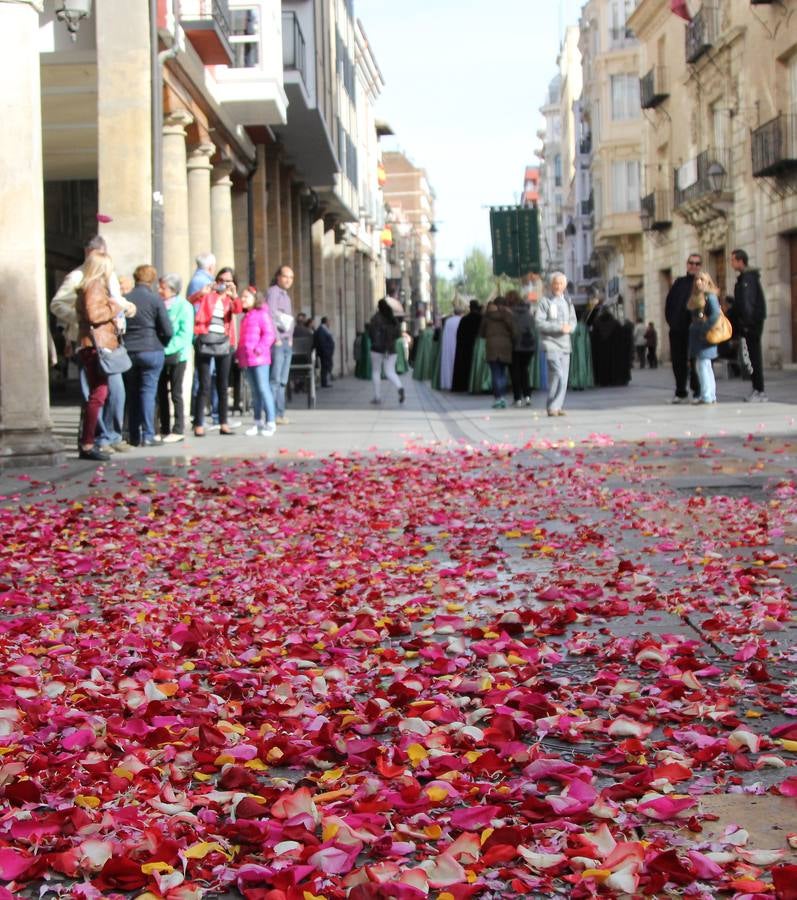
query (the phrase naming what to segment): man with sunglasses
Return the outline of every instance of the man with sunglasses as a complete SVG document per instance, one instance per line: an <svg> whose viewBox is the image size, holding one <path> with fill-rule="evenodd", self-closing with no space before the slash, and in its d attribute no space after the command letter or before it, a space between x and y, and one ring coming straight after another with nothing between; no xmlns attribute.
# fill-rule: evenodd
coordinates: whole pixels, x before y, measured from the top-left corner
<svg viewBox="0 0 797 900"><path fill-rule="evenodd" d="M689 328L692 316L686 306L692 293L695 276L699 274L702 264L701 255L692 252L687 259L687 274L675 279L667 295L665 303L665 315L669 330L670 348L673 372L675 379L675 394L671 402L675 404L684 404L689 402L687 387L687 379L694 398L700 398L700 388L696 372L689 359Z"/></svg>

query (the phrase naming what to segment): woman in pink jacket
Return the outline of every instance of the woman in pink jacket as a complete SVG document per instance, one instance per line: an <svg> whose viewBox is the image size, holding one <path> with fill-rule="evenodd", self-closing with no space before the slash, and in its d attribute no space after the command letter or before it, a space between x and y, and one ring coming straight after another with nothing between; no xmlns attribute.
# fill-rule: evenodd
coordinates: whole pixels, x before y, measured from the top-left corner
<svg viewBox="0 0 797 900"><path fill-rule="evenodd" d="M271 361L271 348L276 338L276 333L268 307L262 294L250 286L241 295L242 306L245 314L240 326L239 341L236 356L238 364L245 372L250 384L253 396L254 425L245 432L248 436L262 435L271 437L276 431L274 400L269 381Z"/></svg>

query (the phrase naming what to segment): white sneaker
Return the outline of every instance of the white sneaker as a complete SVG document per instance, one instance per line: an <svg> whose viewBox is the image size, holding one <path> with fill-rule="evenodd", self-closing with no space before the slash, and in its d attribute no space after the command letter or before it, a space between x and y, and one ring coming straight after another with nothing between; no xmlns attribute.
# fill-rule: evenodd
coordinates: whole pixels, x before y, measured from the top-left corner
<svg viewBox="0 0 797 900"><path fill-rule="evenodd" d="M523 399L526 407L531 407L532 403L532 401L531 396L527 396Z"/></svg>
<svg viewBox="0 0 797 900"><path fill-rule="evenodd" d="M674 405L679 404L687 404L690 402L688 397L680 397L675 395L670 402Z"/></svg>
<svg viewBox="0 0 797 900"><path fill-rule="evenodd" d="M763 402L768 402L768 399L764 393L754 390L748 397L744 398L745 403L746 402L758 403Z"/></svg>
<svg viewBox="0 0 797 900"><path fill-rule="evenodd" d="M264 426L259 429L259 434L262 436L269 437L273 436L276 432L276 426L275 422L269 422Z"/></svg>
<svg viewBox="0 0 797 900"><path fill-rule="evenodd" d="M244 432L246 436L255 436L259 434L262 427L262 425L256 423Z"/></svg>
<svg viewBox="0 0 797 900"><path fill-rule="evenodd" d="M243 424L241 420L230 420L227 424L229 428L233 429L238 428Z"/></svg>
<svg viewBox="0 0 797 900"><path fill-rule="evenodd" d="M522 400L518 399L513 402L514 409L515 408L522 408L523 404Z"/></svg>
<svg viewBox="0 0 797 900"><path fill-rule="evenodd" d="M167 444L179 442L184 440L184 436L181 434L174 433L170 433L163 437L163 443Z"/></svg>

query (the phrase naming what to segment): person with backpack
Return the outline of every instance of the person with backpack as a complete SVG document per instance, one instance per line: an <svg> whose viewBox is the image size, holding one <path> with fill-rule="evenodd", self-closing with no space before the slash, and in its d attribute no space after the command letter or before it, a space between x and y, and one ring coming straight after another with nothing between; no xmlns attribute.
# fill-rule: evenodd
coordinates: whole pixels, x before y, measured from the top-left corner
<svg viewBox="0 0 797 900"><path fill-rule="evenodd" d="M381 377L383 365L385 377L396 386L400 403L404 403L405 391L400 378L396 371L396 362L397 358L396 343L400 336L400 325L392 309L385 298L379 300L376 312L369 322L368 331L371 347L370 351L373 392L372 404L377 405L381 404Z"/></svg>
<svg viewBox="0 0 797 900"><path fill-rule="evenodd" d="M762 341L763 328L767 313L765 297L760 282L760 274L757 270L748 268L749 262L748 254L742 249L734 249L731 255L731 266L737 273L737 279L734 289L734 300L733 307L739 334L746 344L751 369L752 393L745 398L745 402L767 402L764 384Z"/></svg>
<svg viewBox="0 0 797 900"><path fill-rule="evenodd" d="M515 291L509 291L506 296L513 317L515 328L513 343L511 367L511 375L515 407L531 406L530 364L536 348L536 337L530 305L527 299L523 298Z"/></svg>

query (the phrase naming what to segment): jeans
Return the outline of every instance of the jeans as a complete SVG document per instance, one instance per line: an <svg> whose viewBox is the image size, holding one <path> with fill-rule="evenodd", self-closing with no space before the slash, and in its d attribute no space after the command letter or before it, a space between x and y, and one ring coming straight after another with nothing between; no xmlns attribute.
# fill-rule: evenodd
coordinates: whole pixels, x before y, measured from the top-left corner
<svg viewBox="0 0 797 900"><path fill-rule="evenodd" d="M529 369L532 357L532 352L528 351L513 351L511 369L511 375L513 391L513 396L515 401L531 396L530 375Z"/></svg>
<svg viewBox="0 0 797 900"><path fill-rule="evenodd" d="M272 358L270 374L270 382L276 410L276 417L281 418L285 413L285 391L289 376L292 357L292 347L283 342L272 346Z"/></svg>
<svg viewBox="0 0 797 900"><path fill-rule="evenodd" d="M670 330L669 334L671 351L672 367L675 380L675 395L680 398L688 397L687 386L687 378L694 397L698 397L700 392L700 386L694 366L690 364L688 347L689 343L688 331L676 331Z"/></svg>
<svg viewBox="0 0 797 900"><path fill-rule="evenodd" d="M742 329L742 335L746 341L752 372L751 378L753 390L764 394L763 356L761 342L763 326Z"/></svg>
<svg viewBox="0 0 797 900"><path fill-rule="evenodd" d="M328 387L331 379L333 368L333 354L322 353L320 356L320 379L322 387Z"/></svg>
<svg viewBox="0 0 797 900"><path fill-rule="evenodd" d="M103 447L121 442L124 420L125 394L124 382L122 374L105 375L108 388L107 398L97 419L95 437L95 441L98 446ZM78 356L79 366L79 379L82 397L85 404L89 401L90 390L88 376Z"/></svg>
<svg viewBox="0 0 797 900"><path fill-rule="evenodd" d="M549 385L548 391L547 406L548 411L558 411L562 409L565 399L568 385L570 361L570 353L558 351L548 351L547 356L548 381Z"/></svg>
<svg viewBox="0 0 797 900"><path fill-rule="evenodd" d="M265 423L273 423L275 419L275 404L269 380L270 364L249 367L244 370L249 381L253 397L254 421L259 424L263 422L263 411L266 415Z"/></svg>
<svg viewBox="0 0 797 900"><path fill-rule="evenodd" d="M218 424L219 417L218 406L218 392L216 388L215 359L211 357L210 367L211 379L211 386L209 391L211 398L211 414L214 424ZM199 371L195 363L192 382L191 401L191 416L193 421L196 421L196 402L199 392L200 385L199 376Z"/></svg>
<svg viewBox="0 0 797 900"><path fill-rule="evenodd" d="M396 371L397 353L388 354L371 351L372 385L373 387L374 399L379 400L381 397L381 379L383 364L385 377L400 391L403 387L402 383Z"/></svg>
<svg viewBox="0 0 797 900"><path fill-rule="evenodd" d="M129 352L133 367L124 375L128 404L128 417L130 441L134 446L153 440L155 436L154 415L159 376L164 364L164 352L160 351Z"/></svg>
<svg viewBox="0 0 797 900"><path fill-rule="evenodd" d="M184 406L182 385L187 364L185 361L170 364L165 363L159 379L158 390L158 400L161 434L165 436L171 433L182 435L184 431ZM174 411L174 426L170 428L170 396Z"/></svg>
<svg viewBox="0 0 797 900"><path fill-rule="evenodd" d="M219 424L226 427L228 420L228 388L229 376L232 354L218 357L213 357L205 354L197 353L195 364L199 379L199 391L197 395L194 420L194 425L199 428L204 426L205 409L211 390L211 366L215 364L216 378L216 388L215 392L218 398Z"/></svg>
<svg viewBox="0 0 797 900"><path fill-rule="evenodd" d="M506 364L501 361L488 361L491 374L492 390L496 400L501 400L506 390Z"/></svg>
<svg viewBox="0 0 797 900"><path fill-rule="evenodd" d="M716 402L716 385L711 358L696 358L695 365L700 385L700 400L705 403L711 403Z"/></svg>
<svg viewBox="0 0 797 900"><path fill-rule="evenodd" d="M80 442L82 447L89 447L95 444L95 434L102 409L108 395L108 388L107 377L99 365L97 353L93 347L80 349L79 354L81 370L85 378L86 389L85 402Z"/></svg>

